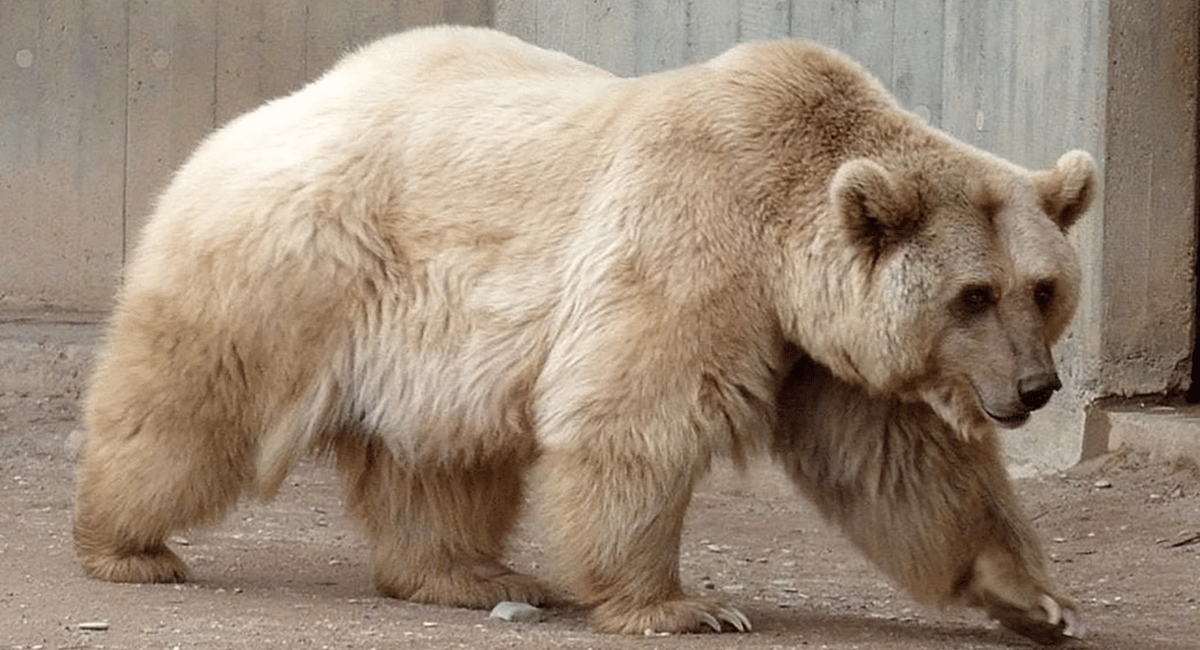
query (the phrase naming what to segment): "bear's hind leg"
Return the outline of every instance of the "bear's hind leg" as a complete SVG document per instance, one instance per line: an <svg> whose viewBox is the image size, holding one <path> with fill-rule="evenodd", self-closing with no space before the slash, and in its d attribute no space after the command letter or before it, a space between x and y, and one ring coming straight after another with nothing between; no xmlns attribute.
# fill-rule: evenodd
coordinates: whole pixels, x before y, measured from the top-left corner
<svg viewBox="0 0 1200 650"><path fill-rule="evenodd" d="M969 441L956 433L926 405L872 398L860 389L838 380L817 364L802 363L791 375L781 395L775 453L797 486L874 562L919 600L940 604L962 604L980 608L1007 627L1041 643L1056 643L1082 632L1072 601L1056 592L1047 577L1041 549L1032 526L1020 511L992 435Z"/></svg>
<svg viewBox="0 0 1200 650"><path fill-rule="evenodd" d="M350 511L364 523L373 547L374 582L383 595L418 602L472 608L489 608L502 601L517 601L537 605L553 602L553 589L538 579L512 570L502 562L507 539L518 521L524 498L524 475L533 459L533 450L516 450L508 457L483 459L457 465L450 461L427 467L413 467L398 460L383 441L370 435L346 431L336 436L331 445L346 482Z"/></svg>
<svg viewBox="0 0 1200 650"><path fill-rule="evenodd" d="M219 406L181 397L183 393L173 392L167 380L134 386L133 371L111 372L98 372L89 400L89 435L78 470L74 525L75 550L88 576L115 582L183 582L187 576L186 563L166 545L169 535L174 531L215 520L239 497L250 476L247 446L219 416Z"/></svg>

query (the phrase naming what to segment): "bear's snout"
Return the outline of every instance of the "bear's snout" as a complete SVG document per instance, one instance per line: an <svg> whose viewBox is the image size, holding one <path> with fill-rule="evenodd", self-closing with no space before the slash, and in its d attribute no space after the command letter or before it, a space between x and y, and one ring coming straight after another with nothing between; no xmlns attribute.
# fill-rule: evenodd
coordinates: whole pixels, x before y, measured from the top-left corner
<svg viewBox="0 0 1200 650"><path fill-rule="evenodd" d="M1018 378L1014 385L1011 381L995 375L972 378L979 405L990 420L1004 428L1014 428L1024 425L1028 420L1031 413L1045 406L1057 390L1062 386L1060 378L1054 369L1031 371Z"/></svg>
<svg viewBox="0 0 1200 650"><path fill-rule="evenodd" d="M1055 371L1047 371L1021 378L1018 382L1018 393L1021 404L1029 411L1038 410L1047 404L1054 392L1062 387L1060 379Z"/></svg>

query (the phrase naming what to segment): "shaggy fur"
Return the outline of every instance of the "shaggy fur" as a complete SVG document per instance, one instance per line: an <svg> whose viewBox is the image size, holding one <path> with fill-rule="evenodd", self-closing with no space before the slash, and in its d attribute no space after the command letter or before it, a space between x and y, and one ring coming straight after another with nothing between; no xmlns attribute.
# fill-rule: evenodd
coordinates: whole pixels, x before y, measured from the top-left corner
<svg viewBox="0 0 1200 650"><path fill-rule="evenodd" d="M793 481L830 522L836 523L864 554L918 600L946 605L959 604L980 607L1003 623L1045 644L1059 641L1066 626L1080 633L1070 599L1055 591L1046 574L1039 542L1017 506L1002 464L993 432L965 440L956 434L927 404L869 397L862 389L832 377L828 370L804 359L794 367L780 398L781 419L772 449Z"/></svg>
<svg viewBox="0 0 1200 650"><path fill-rule="evenodd" d="M270 497L299 456L313 451L332 455L345 476L350 505L373 543L376 586L388 596L482 608L504 599L541 603L555 597L550 587L503 565L505 541L519 515L527 480L540 496L550 548L575 600L591 605L600 630L631 633L750 627L737 609L683 592L677 569L680 531L693 486L715 458L773 451L799 485L879 565L921 600L978 606L1024 634L1052 642L1074 631L1071 604L1048 585L1034 534L1015 506L994 446L994 424L1018 425L1059 386L1048 348L1068 324L1079 288L1078 264L1062 233L1085 211L1094 187L1094 164L1084 152L1067 153L1051 171L1032 173L953 140L900 109L868 74L836 53L796 40L742 45L706 64L625 80L486 29L438 28L392 36L351 55L310 86L236 119L204 142L165 190L130 265L87 401L88 440L79 470L75 548L88 574L113 581L182 581L187 567L165 544L173 530L217 520L246 492Z"/></svg>

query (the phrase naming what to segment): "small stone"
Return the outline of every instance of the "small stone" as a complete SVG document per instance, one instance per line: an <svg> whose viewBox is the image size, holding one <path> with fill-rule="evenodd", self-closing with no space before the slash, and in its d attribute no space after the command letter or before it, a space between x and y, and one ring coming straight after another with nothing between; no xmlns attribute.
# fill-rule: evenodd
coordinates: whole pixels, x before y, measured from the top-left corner
<svg viewBox="0 0 1200 650"><path fill-rule="evenodd" d="M489 614L489 618L496 618L510 622L527 623L541 622L545 616L543 610L526 603L510 601L503 601L496 605Z"/></svg>
<svg viewBox="0 0 1200 650"><path fill-rule="evenodd" d="M110 624L106 621L89 621L87 622L82 622L77 625L77 629L84 631L105 631L109 630Z"/></svg>
<svg viewBox="0 0 1200 650"><path fill-rule="evenodd" d="M82 429L75 429L69 434L64 443L64 452L68 460L74 461L78 459L85 444L87 439L86 432Z"/></svg>
<svg viewBox="0 0 1200 650"><path fill-rule="evenodd" d="M1094 487L1103 489L1106 488L1110 488L1114 485L1107 479L1100 479L1093 483Z"/></svg>

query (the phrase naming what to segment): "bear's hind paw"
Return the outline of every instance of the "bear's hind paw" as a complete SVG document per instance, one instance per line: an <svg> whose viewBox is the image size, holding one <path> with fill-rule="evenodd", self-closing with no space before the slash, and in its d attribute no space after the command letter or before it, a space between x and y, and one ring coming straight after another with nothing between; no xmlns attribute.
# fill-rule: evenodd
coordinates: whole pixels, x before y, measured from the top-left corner
<svg viewBox="0 0 1200 650"><path fill-rule="evenodd" d="M727 629L739 632L751 631L751 622L740 610L710 599L694 598L683 598L635 608L619 601L609 601L598 606L592 616L595 627L601 632L632 634L721 632Z"/></svg>
<svg viewBox="0 0 1200 650"><path fill-rule="evenodd" d="M165 545L161 545L143 550L137 553L114 554L102 553L82 555L81 560L86 573L93 578L118 583L178 583L186 581L188 572L186 563L173 551Z"/></svg>
<svg viewBox="0 0 1200 650"><path fill-rule="evenodd" d="M413 576L376 575L376 587L384 595L395 598L431 604L476 609L490 609L499 602L508 601L520 602L535 606L553 605L561 602L554 589L538 578L511 570L498 563L459 564L450 571Z"/></svg>

